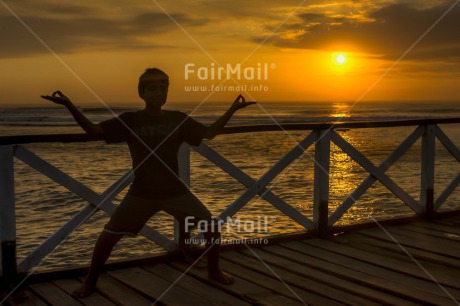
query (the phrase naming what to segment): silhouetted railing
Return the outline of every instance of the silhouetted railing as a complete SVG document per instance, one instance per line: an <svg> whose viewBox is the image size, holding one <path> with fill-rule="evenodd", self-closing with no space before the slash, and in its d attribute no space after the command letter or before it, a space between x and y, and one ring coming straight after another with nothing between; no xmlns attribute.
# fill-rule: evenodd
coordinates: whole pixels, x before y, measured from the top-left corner
<svg viewBox="0 0 460 306"><path fill-rule="evenodd" d="M234 215L254 197L259 195L297 223L307 230L317 231L320 237L326 236L332 227L356 202L374 182L379 181L404 203L418 214L431 218L457 187L460 182L460 172L438 197L434 200L435 138L440 141L459 163L460 151L438 125L460 123L460 117L448 119L437 119L373 122L306 124L258 125L226 127L222 134L229 134L274 131L287 130L307 130L312 131L258 179L252 178L204 143L197 147L191 147L248 188L218 216L223 220ZM132 169L125 174L101 194L97 193L39 157L21 145L27 143L58 142L80 142L100 140L83 134L60 134L58 135L33 135L0 137L0 207L1 275L5 277L28 271L35 266L69 235L100 209L111 216L117 207L111 201L133 181ZM16 258L16 237L14 175L13 158L17 158L90 203L77 213L63 226L47 239L18 264ZM265 187L313 144L315 145L314 188L313 221L307 217ZM378 167L374 164L334 130L341 129L399 127L397 126L418 126ZM368 172L368 176L333 212L329 212L329 167L331 158L330 149L331 142L335 144ZM402 156L419 138L422 138L421 183L420 201L417 201L385 174L386 170ZM176 250L181 234L176 223L174 241L146 225L140 233L169 251ZM183 144L180 149L179 170L181 178L188 184L190 183L190 146Z"/></svg>

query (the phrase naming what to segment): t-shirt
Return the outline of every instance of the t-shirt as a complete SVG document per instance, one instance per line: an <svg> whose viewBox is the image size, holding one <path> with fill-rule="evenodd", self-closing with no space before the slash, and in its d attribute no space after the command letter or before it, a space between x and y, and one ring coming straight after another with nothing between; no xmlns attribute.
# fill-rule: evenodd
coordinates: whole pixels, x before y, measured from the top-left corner
<svg viewBox="0 0 460 306"><path fill-rule="evenodd" d="M130 151L134 173L134 180L130 187L129 192L138 196L159 198L188 192L187 186L179 179L178 166L178 150L183 141L193 146L198 146L202 141L207 127L184 113L179 111L163 110L162 116L154 116L144 110L125 112L116 117L99 123L103 131L105 143L114 143L127 142ZM154 149L156 156L150 153Z"/></svg>

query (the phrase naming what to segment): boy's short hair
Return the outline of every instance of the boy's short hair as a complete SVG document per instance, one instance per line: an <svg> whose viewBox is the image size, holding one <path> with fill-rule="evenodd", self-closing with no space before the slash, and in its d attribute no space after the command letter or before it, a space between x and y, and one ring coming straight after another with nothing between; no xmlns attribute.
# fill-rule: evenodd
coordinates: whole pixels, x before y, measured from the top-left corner
<svg viewBox="0 0 460 306"><path fill-rule="evenodd" d="M156 76L163 76L165 80L166 85L169 85L169 77L165 72L160 69L156 68L147 68L145 71L139 78L138 89L138 93L141 97L141 93L145 90L143 89L153 80L149 77Z"/></svg>

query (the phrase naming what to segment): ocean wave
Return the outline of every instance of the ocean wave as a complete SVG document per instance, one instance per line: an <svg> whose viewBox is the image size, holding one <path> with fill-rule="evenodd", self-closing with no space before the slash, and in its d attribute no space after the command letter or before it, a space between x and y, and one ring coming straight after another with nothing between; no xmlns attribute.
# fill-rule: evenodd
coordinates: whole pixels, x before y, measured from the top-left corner
<svg viewBox="0 0 460 306"><path fill-rule="evenodd" d="M288 116L274 116L270 117L264 116L234 116L228 124L228 126L243 125L270 124L308 123L335 122L385 121L420 119L439 118L434 116L376 116L354 117L326 117L328 116L316 117ZM0 125L7 126L78 126L74 119L70 117L66 118L40 117L18 117L16 118L4 118L0 119ZM205 124L209 124L216 121L220 116L193 116L196 120ZM111 117L89 118L93 122L99 122L111 118Z"/></svg>
<svg viewBox="0 0 460 306"><path fill-rule="evenodd" d="M75 124L75 120L73 117L69 116L59 116L61 117L55 116L54 117L48 116L41 116L43 117L37 116L8 116L10 117L6 117L0 118L0 122L13 123L34 123L32 122L39 123L61 123L74 122ZM100 121L108 119L108 117L100 117L88 116L89 119L93 121Z"/></svg>

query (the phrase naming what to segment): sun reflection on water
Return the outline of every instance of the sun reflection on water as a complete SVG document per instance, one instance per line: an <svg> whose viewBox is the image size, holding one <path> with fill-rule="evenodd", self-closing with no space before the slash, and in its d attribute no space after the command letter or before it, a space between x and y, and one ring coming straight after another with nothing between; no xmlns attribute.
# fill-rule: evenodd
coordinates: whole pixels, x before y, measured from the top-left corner
<svg viewBox="0 0 460 306"><path fill-rule="evenodd" d="M335 103L331 106L333 107L329 116L335 118L346 118L350 117L349 111L350 107L350 105L346 103L340 102L339 103Z"/></svg>

